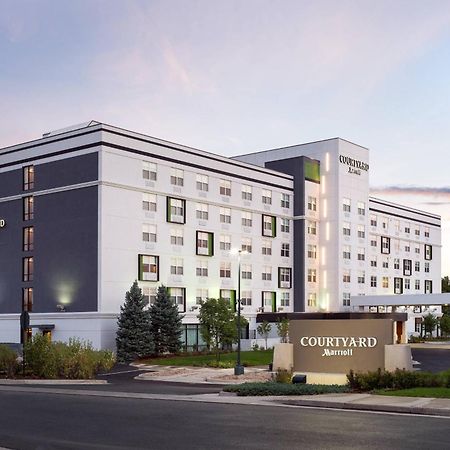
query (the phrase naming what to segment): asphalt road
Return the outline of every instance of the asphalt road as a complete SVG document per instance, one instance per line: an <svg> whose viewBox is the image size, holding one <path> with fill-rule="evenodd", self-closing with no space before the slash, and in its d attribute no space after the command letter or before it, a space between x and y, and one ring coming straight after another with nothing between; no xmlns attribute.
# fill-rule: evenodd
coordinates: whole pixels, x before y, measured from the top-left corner
<svg viewBox="0 0 450 450"><path fill-rule="evenodd" d="M15 449L63 450L68 449L123 449L134 448L182 450L197 449L344 449L353 448L376 449L406 449L447 448L450 437L450 419L441 418L282 407L216 404L179 401L151 400L8 392L3 390L0 394L0 446Z"/></svg>
<svg viewBox="0 0 450 450"><path fill-rule="evenodd" d="M412 348L412 355L414 360L420 362L420 364L415 366L416 370L417 368L423 371L438 372L450 369L450 350L444 349L434 349Z"/></svg>

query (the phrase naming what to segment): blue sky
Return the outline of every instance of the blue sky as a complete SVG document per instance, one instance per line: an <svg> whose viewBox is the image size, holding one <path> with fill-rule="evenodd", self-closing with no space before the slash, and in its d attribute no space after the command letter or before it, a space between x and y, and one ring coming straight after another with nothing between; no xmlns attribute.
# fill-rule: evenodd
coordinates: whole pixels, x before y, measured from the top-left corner
<svg viewBox="0 0 450 450"><path fill-rule="evenodd" d="M450 122L450 1L373 1L201 0L166 1L66 0L0 0L0 147L37 137L46 131L93 119L229 156L246 152L338 136L371 148L371 182L377 196L441 214L443 218L443 272L450 274L450 147L446 138Z"/></svg>

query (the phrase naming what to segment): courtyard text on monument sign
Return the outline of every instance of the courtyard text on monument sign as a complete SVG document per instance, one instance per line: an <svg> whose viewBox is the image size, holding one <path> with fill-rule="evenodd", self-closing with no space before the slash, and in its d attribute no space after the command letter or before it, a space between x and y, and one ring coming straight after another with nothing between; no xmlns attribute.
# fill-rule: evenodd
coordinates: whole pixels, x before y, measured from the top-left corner
<svg viewBox="0 0 450 450"><path fill-rule="evenodd" d="M353 352L354 348L374 348L378 342L376 337L342 337L320 336L305 336L300 339L300 345L303 347L318 347L322 349L322 357L339 356L353 356Z"/></svg>

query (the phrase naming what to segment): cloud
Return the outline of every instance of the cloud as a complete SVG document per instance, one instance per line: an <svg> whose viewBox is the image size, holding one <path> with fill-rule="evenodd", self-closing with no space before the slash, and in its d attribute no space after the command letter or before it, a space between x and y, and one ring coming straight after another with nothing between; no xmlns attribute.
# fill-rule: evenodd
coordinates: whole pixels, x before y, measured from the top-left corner
<svg viewBox="0 0 450 450"><path fill-rule="evenodd" d="M411 185L412 186L404 185L390 185L392 186L374 187L369 188L372 194L398 195L421 196L441 197L450 199L450 186L438 187L417 186ZM448 202L443 202L444 204ZM430 201L429 204L432 204ZM440 203L433 203L438 204Z"/></svg>

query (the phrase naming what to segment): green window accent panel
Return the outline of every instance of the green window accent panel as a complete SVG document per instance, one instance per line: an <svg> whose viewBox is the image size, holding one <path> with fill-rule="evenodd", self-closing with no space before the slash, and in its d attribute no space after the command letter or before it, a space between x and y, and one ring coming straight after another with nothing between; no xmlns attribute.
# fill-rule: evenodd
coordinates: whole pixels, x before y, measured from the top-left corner
<svg viewBox="0 0 450 450"><path fill-rule="evenodd" d="M213 256L214 254L214 235L212 232L208 234L208 254L209 256Z"/></svg>
<svg viewBox="0 0 450 450"><path fill-rule="evenodd" d="M138 257L138 280L143 280L143 259L144 255L139 254Z"/></svg>
<svg viewBox="0 0 450 450"><path fill-rule="evenodd" d="M171 199L172 198L168 197L166 199L166 218L167 222L171 222Z"/></svg>
<svg viewBox="0 0 450 450"><path fill-rule="evenodd" d="M232 290L231 293L231 297L230 301L232 310L235 312L237 311L236 290Z"/></svg>
<svg viewBox="0 0 450 450"><path fill-rule="evenodd" d="M277 307L276 296L276 292L272 292L272 312L277 312Z"/></svg>
<svg viewBox="0 0 450 450"><path fill-rule="evenodd" d="M304 171L305 179L311 181L315 182L320 183L320 163L317 161L309 160L305 160L304 169Z"/></svg>
<svg viewBox="0 0 450 450"><path fill-rule="evenodd" d="M272 237L276 237L276 227L277 229L276 217L274 216L270 219L272 219Z"/></svg>

